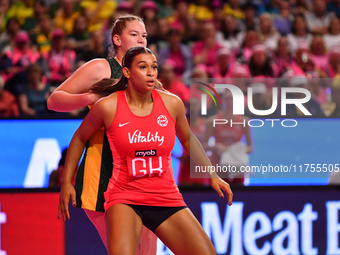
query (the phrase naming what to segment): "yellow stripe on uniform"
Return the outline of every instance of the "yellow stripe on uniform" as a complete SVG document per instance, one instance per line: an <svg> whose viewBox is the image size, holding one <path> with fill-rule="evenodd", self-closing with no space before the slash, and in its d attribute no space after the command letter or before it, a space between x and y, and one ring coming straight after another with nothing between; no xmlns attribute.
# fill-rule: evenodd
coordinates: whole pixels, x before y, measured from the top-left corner
<svg viewBox="0 0 340 255"><path fill-rule="evenodd" d="M90 139L85 163L84 176L83 189L81 197L82 203L82 208L84 208L95 211L97 202L99 182L100 179L101 165L103 147L104 131L104 127L95 133Z"/></svg>

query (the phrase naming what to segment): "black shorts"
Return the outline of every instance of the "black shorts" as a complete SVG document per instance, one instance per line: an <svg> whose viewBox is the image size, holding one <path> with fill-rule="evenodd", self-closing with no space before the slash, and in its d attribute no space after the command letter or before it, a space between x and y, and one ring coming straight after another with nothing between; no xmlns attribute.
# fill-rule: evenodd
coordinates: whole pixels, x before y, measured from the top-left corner
<svg viewBox="0 0 340 255"><path fill-rule="evenodd" d="M177 212L185 208L187 208L187 206L172 207L152 206L148 206L131 204L125 204L132 208L141 219L144 226L151 230L153 232L154 232L156 228L171 216Z"/></svg>

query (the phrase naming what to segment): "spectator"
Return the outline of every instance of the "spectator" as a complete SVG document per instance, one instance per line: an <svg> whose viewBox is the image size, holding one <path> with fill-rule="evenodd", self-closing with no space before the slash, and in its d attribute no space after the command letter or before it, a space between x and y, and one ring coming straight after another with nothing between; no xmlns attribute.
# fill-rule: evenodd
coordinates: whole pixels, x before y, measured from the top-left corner
<svg viewBox="0 0 340 255"><path fill-rule="evenodd" d="M183 38L183 40L186 44L190 45L194 42L198 41L200 39L198 33L199 27L198 20L194 14L189 14L188 11L188 2L184 0L176 0L175 9L173 16L169 18L169 22L170 26L184 27Z"/></svg>
<svg viewBox="0 0 340 255"><path fill-rule="evenodd" d="M327 5L326 10L329 12L334 12L337 17L340 17L340 2L339 0L336 0L332 1L327 1Z"/></svg>
<svg viewBox="0 0 340 255"><path fill-rule="evenodd" d="M275 78L273 77L278 77L278 67L274 64L276 63L272 63L271 59L269 56L267 48L263 45L261 44L257 44L252 48L253 54L248 65L249 69L250 72L252 77L270 77Z"/></svg>
<svg viewBox="0 0 340 255"><path fill-rule="evenodd" d="M62 156L60 160L59 159L58 167L57 169L52 171L50 175L48 188L49 187L61 187L62 177L64 171L64 167L67 153L68 148L65 148L62 152ZM74 177L72 182L73 186L75 182L75 177ZM75 174L74 176L76 176Z"/></svg>
<svg viewBox="0 0 340 255"><path fill-rule="evenodd" d="M215 35L216 31L214 26L212 22L205 22L202 26L201 36L202 38L201 40L193 44L192 48L192 52L194 63L195 65L202 64L206 65L209 68L215 64L216 57L216 53L222 46L218 43L215 40Z"/></svg>
<svg viewBox="0 0 340 255"><path fill-rule="evenodd" d="M45 3L45 1L41 0L36 0L34 6L34 15L30 17L29 17L25 20L24 24L21 25L21 29L26 31L30 33L34 33L37 28L39 23L39 19L40 19L42 15L47 15L48 9Z"/></svg>
<svg viewBox="0 0 340 255"><path fill-rule="evenodd" d="M286 35L290 33L291 25L294 19L293 15L291 13L290 2L287 0L282 0L280 3L280 11L279 15L275 16L274 20L273 22L278 32L282 35Z"/></svg>
<svg viewBox="0 0 340 255"><path fill-rule="evenodd" d="M66 35L68 35L72 33L74 25L74 23L76 19L80 14L80 13L75 11L75 0L61 0L61 7L56 13L54 20L56 27L63 30Z"/></svg>
<svg viewBox="0 0 340 255"><path fill-rule="evenodd" d="M248 81L250 77L250 75L248 67L244 65L235 65L231 71L231 76L232 84L234 84L239 88L242 90L244 96L245 104L246 106L247 99L247 95Z"/></svg>
<svg viewBox="0 0 340 255"><path fill-rule="evenodd" d="M215 26L217 31L221 31L222 29L222 25L224 21L223 9L223 5L221 1L219 0L213 0L211 3L211 9L213 13L213 22Z"/></svg>
<svg viewBox="0 0 340 255"><path fill-rule="evenodd" d="M176 0L175 3L175 9L172 16L169 19L169 24L179 26L185 28L185 33L189 31L186 30L187 24L187 17L189 16L193 16L194 14L189 15L188 12L188 7L189 9L188 2L184 0Z"/></svg>
<svg viewBox="0 0 340 255"><path fill-rule="evenodd" d="M6 25L6 29L0 36L0 51L2 56L3 54L6 50L13 49L15 45L15 38L18 32L19 32L20 26L18 20L15 18L10 18L7 23Z"/></svg>
<svg viewBox="0 0 340 255"><path fill-rule="evenodd" d="M277 47L277 43L280 36L281 35L277 32L269 14L270 13L262 13L259 17L259 27L257 32L258 34L259 41L265 45L266 47L272 51L276 51Z"/></svg>
<svg viewBox="0 0 340 255"><path fill-rule="evenodd" d="M258 18L255 14L256 14L256 9L254 5L249 1L247 1L247 2L242 8L245 15L245 18L242 20L240 20L240 30L245 31L251 30L255 30L257 28L258 24L259 23Z"/></svg>
<svg viewBox="0 0 340 255"><path fill-rule="evenodd" d="M4 55L1 61L1 67L2 75L6 83L5 88L13 94L17 96L17 84L26 82L27 80L25 73L26 67L30 65L35 63L40 60L40 56L39 52L34 51L29 47L30 41L28 33L25 31L21 31L16 34L15 40L15 47L12 49L8 49L3 53Z"/></svg>
<svg viewBox="0 0 340 255"><path fill-rule="evenodd" d="M197 65L193 68L193 69L191 78L194 79L201 79L206 80L209 76L208 69L205 65L201 64Z"/></svg>
<svg viewBox="0 0 340 255"><path fill-rule="evenodd" d="M104 43L105 47L110 51L108 52L112 52L109 57L114 57L114 53L115 51L113 48L112 43L111 32L112 28L112 24L114 24L118 17L119 17L125 14L133 14L134 12L134 8L130 2L127 1L123 1L119 3L115 12L114 11L108 20L108 21L105 27L105 33L104 31L105 41Z"/></svg>
<svg viewBox="0 0 340 255"><path fill-rule="evenodd" d="M199 64L193 68L191 77L192 81L200 80L198 81L202 82L208 82L209 75L208 73L208 69L205 65L201 64ZM198 89L191 89L190 92L190 96L196 98L200 100L201 96L201 91ZM208 114L206 115L210 116L211 115L209 111L210 109L209 105L210 106L212 102L212 101L210 97L208 97L208 104L207 102L208 108ZM215 110L214 108L213 110Z"/></svg>
<svg viewBox="0 0 340 255"><path fill-rule="evenodd" d="M329 51L333 46L340 45L340 20L338 17L334 17L331 21L327 34L323 35L323 38L326 46Z"/></svg>
<svg viewBox="0 0 340 255"><path fill-rule="evenodd" d="M312 60L318 68L322 70L326 70L327 69L328 61L328 56L326 47L322 37L323 36L317 35L315 36L314 36L310 46L310 50L311 54L310 56Z"/></svg>
<svg viewBox="0 0 340 255"><path fill-rule="evenodd" d="M315 99L312 98L307 102L302 105L311 113L312 117L324 117L324 115L319 104ZM296 87L301 88L308 89L308 81L306 77L304 76L294 76L290 81L289 86L292 87ZM294 104L287 104L286 107L286 113L288 117L294 117L305 116L305 115L300 108L299 108ZM305 94L296 92L298 93L290 93L287 95L291 94L292 98L298 99L299 98L305 98Z"/></svg>
<svg viewBox="0 0 340 255"><path fill-rule="evenodd" d="M44 58L48 66L48 70L47 77L50 84L55 87L59 86L59 85L71 75L75 68L76 53L72 50L65 48L65 37L64 32L60 29L54 29L52 36L52 49L49 53L44 55Z"/></svg>
<svg viewBox="0 0 340 255"><path fill-rule="evenodd" d="M229 49L227 48L222 48L217 51L216 56L217 61L212 70L212 78L227 78L231 77L231 73L233 69L230 58L231 53Z"/></svg>
<svg viewBox="0 0 340 255"><path fill-rule="evenodd" d="M251 57L253 53L252 54L252 49L255 44L258 43L258 38L257 33L253 30L249 30L246 32L241 32L238 36L240 44L241 42L241 47L237 49L234 50L234 54L236 61L240 64L248 64Z"/></svg>
<svg viewBox="0 0 340 255"><path fill-rule="evenodd" d="M72 34L68 35L66 39L66 43L67 47L68 48L75 51L77 56L77 61L78 61L83 58L83 55L89 47L90 41L90 35L88 31L88 24L87 19L86 17L81 15L82 16L78 16L75 20Z"/></svg>
<svg viewBox="0 0 340 255"><path fill-rule="evenodd" d="M241 20L245 19L245 14L241 8L240 5L240 1L238 0L230 0L228 4L225 4L223 11L224 15L231 15L236 19L241 19Z"/></svg>
<svg viewBox="0 0 340 255"><path fill-rule="evenodd" d="M257 12L259 16L265 12L269 13L271 16L275 16L279 14L280 10L280 4L281 0L274 0L270 1L263 1L261 2L263 3L258 5L258 8Z"/></svg>
<svg viewBox="0 0 340 255"><path fill-rule="evenodd" d="M223 21L222 25L222 29L221 31L217 31L216 34L215 38L218 43L224 47L226 47L232 50L235 48L239 48L239 43L237 39L237 35L240 31L237 28L237 22L235 18L231 15L226 15Z"/></svg>
<svg viewBox="0 0 340 255"><path fill-rule="evenodd" d="M157 19L158 8L155 2L151 1L147 1L143 2L140 7L140 15L144 22L147 33L147 38L148 48L150 48L153 52L157 52L157 45L159 40L160 40L159 36L158 17Z"/></svg>
<svg viewBox="0 0 340 255"><path fill-rule="evenodd" d="M309 48L309 44L306 42L300 42L297 50L295 55L295 59L293 62L291 67L294 74L296 75L300 75L305 76L317 70L317 68L311 58Z"/></svg>
<svg viewBox="0 0 340 255"><path fill-rule="evenodd" d="M158 5L158 18L168 18L172 16L174 11L173 2L175 1L171 0L161 0L159 4Z"/></svg>
<svg viewBox="0 0 340 255"><path fill-rule="evenodd" d="M28 83L22 84L19 90L19 103L20 109L22 114L26 116L46 116L49 114L49 110L47 108L47 99L50 94L50 85L42 81L42 68L37 64L28 66L26 71Z"/></svg>
<svg viewBox="0 0 340 255"><path fill-rule="evenodd" d="M25 20L29 17L34 17L34 1L32 0L18 0L20 1L16 1L13 3L8 11L8 15L10 18L14 17L18 20L20 25L24 24Z"/></svg>
<svg viewBox="0 0 340 255"><path fill-rule="evenodd" d="M312 1L308 1L308 4L306 0L297 0L295 4L294 13L295 14L300 15L304 15L309 11L312 9L311 3L310 2Z"/></svg>
<svg viewBox="0 0 340 255"><path fill-rule="evenodd" d="M188 9L188 13L186 14L193 15L200 21L207 20L213 20L213 14L210 8L209 1L210 0L196 0L195 3L190 4Z"/></svg>
<svg viewBox="0 0 340 255"><path fill-rule="evenodd" d="M5 88L4 87L5 83L2 77L0 75L0 116L1 118L14 117L18 117L19 115L19 111L17 101L15 96L8 91L3 89Z"/></svg>
<svg viewBox="0 0 340 255"><path fill-rule="evenodd" d="M287 70L289 70L293 62L292 54L290 53L288 41L286 37L282 36L280 38L278 42L278 48L274 59L276 64L278 68L279 76L280 76L287 72Z"/></svg>
<svg viewBox="0 0 340 255"><path fill-rule="evenodd" d="M186 86L186 85L179 80L176 80L174 69L175 63L171 60L166 60L162 66L161 66L159 74L159 78L162 83L163 87L171 93L172 93L178 96L184 103L188 103L188 102L190 98L190 91Z"/></svg>
<svg viewBox="0 0 340 255"><path fill-rule="evenodd" d="M289 44L291 52L293 55L295 53L298 47L299 43L303 41L304 42L308 43L308 46L311 42L313 37L310 33L308 33L307 25L304 16L300 15L296 15L294 20L292 29L292 33L288 34L287 37Z"/></svg>
<svg viewBox="0 0 340 255"><path fill-rule="evenodd" d="M132 14L136 11L134 11L134 6L130 3L132 2L126 1L121 1L118 5L115 11L115 13L118 13L119 15L126 14ZM112 25L115 22L111 22ZM112 21L114 21L113 19Z"/></svg>
<svg viewBox="0 0 340 255"><path fill-rule="evenodd" d="M187 46L181 42L182 36L182 31L181 27L171 26L168 33L168 37L169 45L160 49L158 59L160 66L164 63L166 59L170 59L174 63L174 67L175 75L177 79L184 78L188 78L192 70L192 64L191 49Z"/></svg>
<svg viewBox="0 0 340 255"><path fill-rule="evenodd" d="M305 15L306 20L308 29L314 34L319 34L321 35L326 34L332 18L332 14L326 12L326 1L324 0L313 0L313 11L311 12L307 12Z"/></svg>
<svg viewBox="0 0 340 255"><path fill-rule="evenodd" d="M191 46L196 42L200 40L199 32L200 28L200 26L199 22L195 16L193 15L188 15L186 18L185 28L184 37L185 42L190 46Z"/></svg>
<svg viewBox="0 0 340 255"><path fill-rule="evenodd" d="M332 93L331 91L332 98L332 102L333 106L331 111L330 113L330 117L339 118L340 118L340 80L340 75L338 75L333 79L332 88L331 86Z"/></svg>
<svg viewBox="0 0 340 255"><path fill-rule="evenodd" d="M148 31L148 44L150 44L157 43L158 31L158 17L157 19L158 8L154 1L146 1L141 4L139 12L140 12L140 15L143 20L145 24L146 31Z"/></svg>
<svg viewBox="0 0 340 255"><path fill-rule="evenodd" d="M168 46L168 34L170 27L170 25L168 19L164 18L159 18L158 21L159 41L158 39L157 47L158 51L159 49L166 46L167 44ZM180 28L182 31L183 33L183 30L184 29Z"/></svg>
<svg viewBox="0 0 340 255"><path fill-rule="evenodd" d="M326 73L329 78L333 78L337 75L340 74L340 47L338 46L334 46L330 49L329 56L329 60L328 65L326 71Z"/></svg>
<svg viewBox="0 0 340 255"><path fill-rule="evenodd" d="M250 78L250 75L248 67L245 65L235 65L233 69L232 68L231 77L234 78Z"/></svg>
<svg viewBox="0 0 340 255"><path fill-rule="evenodd" d="M51 40L53 27L51 17L47 14L45 14L40 17L37 31L31 36L32 39L32 43L42 55L47 53L51 51L52 45Z"/></svg>
<svg viewBox="0 0 340 255"><path fill-rule="evenodd" d="M10 7L10 0L0 0L0 33L4 32L6 27L7 21L10 19L8 11Z"/></svg>
<svg viewBox="0 0 340 255"><path fill-rule="evenodd" d="M82 9L82 11L87 20L89 24L89 31L91 31L95 29L103 29L107 19L109 19L112 14L115 10L117 6L117 1L107 0L81 0L79 4Z"/></svg>
<svg viewBox="0 0 340 255"><path fill-rule="evenodd" d="M83 56L83 60L86 62L91 60L95 58L106 58L108 55L108 51L106 47L104 45L104 34L102 30L96 30L92 32L91 33L91 37L89 45L89 48L84 52Z"/></svg>
<svg viewBox="0 0 340 255"><path fill-rule="evenodd" d="M328 100L328 96L326 90L329 84L328 83L329 79L322 79L319 72L314 72L309 75L309 89L311 93L313 99L317 101L320 105L320 106L324 106L327 102Z"/></svg>

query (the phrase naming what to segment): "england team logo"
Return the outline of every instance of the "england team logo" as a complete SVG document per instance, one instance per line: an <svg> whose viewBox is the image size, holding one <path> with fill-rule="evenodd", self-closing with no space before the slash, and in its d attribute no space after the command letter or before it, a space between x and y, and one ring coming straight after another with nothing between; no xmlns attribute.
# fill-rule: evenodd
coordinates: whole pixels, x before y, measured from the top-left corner
<svg viewBox="0 0 340 255"><path fill-rule="evenodd" d="M166 116L162 115L160 115L157 119L157 123L162 127L163 127L167 126L168 122L168 120Z"/></svg>

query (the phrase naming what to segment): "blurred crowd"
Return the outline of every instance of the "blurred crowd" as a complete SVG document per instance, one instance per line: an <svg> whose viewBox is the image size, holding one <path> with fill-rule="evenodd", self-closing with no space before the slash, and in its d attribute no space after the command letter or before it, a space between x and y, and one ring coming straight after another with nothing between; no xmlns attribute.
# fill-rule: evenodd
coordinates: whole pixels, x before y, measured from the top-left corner
<svg viewBox="0 0 340 255"><path fill-rule="evenodd" d="M272 101L272 88L278 85L267 78L283 79L299 77L301 82L288 82L279 85L308 88L313 97L305 107L316 117L340 117L340 0L310 0L231 0L227 1L217 0L159 0L155 1L123 0L0 0L0 117L37 116L83 116L88 109L82 109L69 113L57 113L49 111L46 106L46 101L51 92L74 72L79 67L91 59L114 56L110 38L110 28L118 16L127 13L139 15L145 22L147 33L148 46L157 56L159 64L159 78L167 90L178 95L189 106L190 92L190 78L224 78L233 79L246 96L248 86L253 88L254 107L259 110L269 109ZM303 114L297 109L290 109L289 114L296 117ZM255 77L256 82L243 80ZM253 117L251 112L247 111L249 117Z"/></svg>

